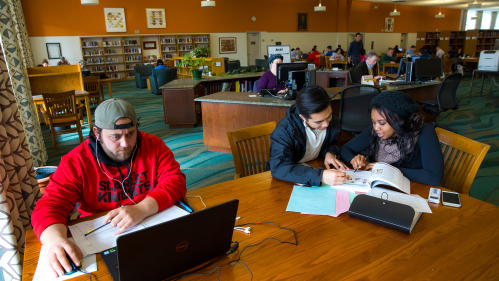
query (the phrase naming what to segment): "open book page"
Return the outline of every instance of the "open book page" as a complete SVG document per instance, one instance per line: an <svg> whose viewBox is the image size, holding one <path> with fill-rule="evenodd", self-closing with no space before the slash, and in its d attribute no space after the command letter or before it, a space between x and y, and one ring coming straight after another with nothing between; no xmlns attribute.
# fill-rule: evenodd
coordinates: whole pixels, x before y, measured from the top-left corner
<svg viewBox="0 0 499 281"><path fill-rule="evenodd" d="M405 193L410 194L410 181L406 178L405 178L400 170L388 164L384 163L378 163L373 166L372 173L370 180L370 185L373 187L380 184L385 184L390 185L397 188Z"/></svg>
<svg viewBox="0 0 499 281"><path fill-rule="evenodd" d="M335 188L356 192L360 192L364 193L369 191L371 188L369 181L371 175L371 171L359 171L355 172L354 170L343 171L346 173L346 178L344 184L331 186ZM325 184L324 184L321 186L330 186Z"/></svg>
<svg viewBox="0 0 499 281"><path fill-rule="evenodd" d="M378 198L386 199L388 201L396 202L402 204L410 206L414 209L416 213L420 212L427 213L432 213L427 201L423 198L418 195L414 195L401 193L396 191L385 189L386 188L375 187L365 194L371 196Z"/></svg>

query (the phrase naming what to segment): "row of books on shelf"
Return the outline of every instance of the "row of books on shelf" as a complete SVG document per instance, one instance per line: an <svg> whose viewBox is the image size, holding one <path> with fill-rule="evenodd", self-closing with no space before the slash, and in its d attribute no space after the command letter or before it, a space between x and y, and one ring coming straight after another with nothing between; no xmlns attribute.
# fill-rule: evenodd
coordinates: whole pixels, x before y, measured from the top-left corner
<svg viewBox="0 0 499 281"><path fill-rule="evenodd" d="M174 52L176 51L176 47L174 46L170 46L166 47L163 47L161 48L162 52Z"/></svg>
<svg viewBox="0 0 499 281"><path fill-rule="evenodd" d="M165 59L171 59L177 54L163 54L163 59L167 60Z"/></svg>
<svg viewBox="0 0 499 281"><path fill-rule="evenodd" d="M106 66L106 71L116 71L118 70L117 65L109 65L111 66Z"/></svg>
<svg viewBox="0 0 499 281"><path fill-rule="evenodd" d="M134 76L135 75L133 69L132 71L128 71L127 74L128 78L133 78Z"/></svg>
<svg viewBox="0 0 499 281"><path fill-rule="evenodd" d="M94 50L90 51L86 50L85 52L84 50L84 56L100 56L102 55L102 51L100 50Z"/></svg>
<svg viewBox="0 0 499 281"><path fill-rule="evenodd" d="M104 47L115 46L121 46L121 41L104 41L103 44Z"/></svg>
<svg viewBox="0 0 499 281"><path fill-rule="evenodd" d="M176 39L172 38L174 39L167 38L165 39L161 39L161 44L174 44L176 43Z"/></svg>
<svg viewBox="0 0 499 281"><path fill-rule="evenodd" d="M106 55L113 54L118 54L116 49L106 49L105 52Z"/></svg>
<svg viewBox="0 0 499 281"><path fill-rule="evenodd" d="M134 66L140 66L143 64L141 63L138 63L134 64L127 64L126 67L127 70L133 70L134 68Z"/></svg>
<svg viewBox="0 0 499 281"><path fill-rule="evenodd" d="M104 72L104 68L100 66L95 66L97 67L93 67L89 70L92 70L90 71L96 73L100 72Z"/></svg>
<svg viewBox="0 0 499 281"><path fill-rule="evenodd" d="M426 39L439 39L440 37L440 33L427 33Z"/></svg>
<svg viewBox="0 0 499 281"><path fill-rule="evenodd" d="M126 62L139 61L141 61L141 56L126 56L125 59Z"/></svg>
<svg viewBox="0 0 499 281"><path fill-rule="evenodd" d="M111 79L120 79L124 78L123 74L119 73L115 73L111 74L108 74L108 77Z"/></svg>
<svg viewBox="0 0 499 281"><path fill-rule="evenodd" d="M141 52L141 48L126 48L124 49L125 53L126 54L140 54Z"/></svg>
<svg viewBox="0 0 499 281"><path fill-rule="evenodd" d="M209 42L208 38L195 38L195 43L209 43Z"/></svg>
<svg viewBox="0 0 499 281"><path fill-rule="evenodd" d="M106 63L119 63L119 59L115 57L111 58L107 58L106 60Z"/></svg>
<svg viewBox="0 0 499 281"><path fill-rule="evenodd" d="M102 64L104 63L104 59L102 58L97 58L93 59L86 59L86 63L89 64Z"/></svg>
<svg viewBox="0 0 499 281"><path fill-rule="evenodd" d="M178 41L178 43L192 43L192 38L179 38Z"/></svg>
<svg viewBox="0 0 499 281"><path fill-rule="evenodd" d="M85 47L99 47L99 42L82 42L82 46Z"/></svg>
<svg viewBox="0 0 499 281"><path fill-rule="evenodd" d="M127 46L128 45L136 45L140 44L138 42L138 40L124 40L123 43L123 45Z"/></svg>
<svg viewBox="0 0 499 281"><path fill-rule="evenodd" d="M499 38L499 32L495 31L488 31L484 32L482 31L478 33L478 38L490 37L493 38Z"/></svg>
<svg viewBox="0 0 499 281"><path fill-rule="evenodd" d="M254 82L247 80L244 80L240 81L235 81L235 87L236 92L252 92L254 84L253 86L253 84Z"/></svg>
<svg viewBox="0 0 499 281"><path fill-rule="evenodd" d="M179 51L191 51L193 50L193 46L191 45L185 45L183 46L179 46Z"/></svg>

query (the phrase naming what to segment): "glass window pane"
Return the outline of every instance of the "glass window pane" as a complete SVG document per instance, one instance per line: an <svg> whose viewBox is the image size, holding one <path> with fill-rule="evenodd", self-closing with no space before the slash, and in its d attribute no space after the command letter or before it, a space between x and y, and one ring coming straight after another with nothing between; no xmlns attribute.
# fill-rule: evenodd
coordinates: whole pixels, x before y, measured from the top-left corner
<svg viewBox="0 0 499 281"><path fill-rule="evenodd" d="M499 30L499 11L496 17L496 20L494 29L495 29Z"/></svg>
<svg viewBox="0 0 499 281"><path fill-rule="evenodd" d="M476 17L476 10L468 10L467 17L466 26L465 30L473 30L475 29L476 21L475 19L471 19L472 17Z"/></svg>
<svg viewBox="0 0 499 281"><path fill-rule="evenodd" d="M492 12L493 11L483 11L481 26L481 29L489 29L491 28Z"/></svg>

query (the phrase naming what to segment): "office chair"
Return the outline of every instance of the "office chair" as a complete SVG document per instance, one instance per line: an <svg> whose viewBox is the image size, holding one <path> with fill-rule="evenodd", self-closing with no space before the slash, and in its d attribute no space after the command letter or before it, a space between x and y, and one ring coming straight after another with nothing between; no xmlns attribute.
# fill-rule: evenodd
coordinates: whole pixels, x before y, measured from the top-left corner
<svg viewBox="0 0 499 281"><path fill-rule="evenodd" d="M355 136L359 134L367 128L372 126L371 115L369 111L371 101L375 96L381 92L381 89L368 85L355 85L353 86L348 86L342 90L340 100L340 107L339 116L341 128L344 131Z"/></svg>
<svg viewBox="0 0 499 281"><path fill-rule="evenodd" d="M258 87L259 89L259 83L260 79L259 79L255 81L253 87L253 93L259 93Z"/></svg>
<svg viewBox="0 0 499 281"><path fill-rule="evenodd" d="M358 83L354 82L352 76L353 76L352 72L353 74L353 70L356 68L351 68L350 70L349 68L348 75L349 79L351 84L354 85L358 85L361 83Z"/></svg>
<svg viewBox="0 0 499 281"><path fill-rule="evenodd" d="M456 131L451 129L445 128L437 124L437 115L450 109L457 110L459 106L456 95L456 92L462 77L461 73L455 73L447 76L443 79L441 83L437 93L437 97L434 99L423 101L418 101L418 104L422 105L425 112L429 114L434 114L435 118L433 124L434 127L439 127L455 133Z"/></svg>

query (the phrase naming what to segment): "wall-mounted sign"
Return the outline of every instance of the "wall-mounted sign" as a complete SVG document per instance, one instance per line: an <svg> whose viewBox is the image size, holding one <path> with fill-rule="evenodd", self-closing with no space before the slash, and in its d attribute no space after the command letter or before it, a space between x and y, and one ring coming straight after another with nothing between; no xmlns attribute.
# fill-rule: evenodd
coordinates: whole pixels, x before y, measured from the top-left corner
<svg viewBox="0 0 499 281"><path fill-rule="evenodd" d="M449 40L449 37L445 37L445 40Z"/></svg>
<svg viewBox="0 0 499 281"><path fill-rule="evenodd" d="M425 38L421 38L421 40L425 40Z"/></svg>
<svg viewBox="0 0 499 281"><path fill-rule="evenodd" d="M472 37L472 40L475 40L476 38L477 37Z"/></svg>
<svg viewBox="0 0 499 281"><path fill-rule="evenodd" d="M420 41L420 38L416 38L417 41Z"/></svg>
<svg viewBox="0 0 499 281"><path fill-rule="evenodd" d="M466 37L466 40L470 40L470 37Z"/></svg>
<svg viewBox="0 0 499 281"><path fill-rule="evenodd" d="M440 40L444 40L444 37L440 37Z"/></svg>

